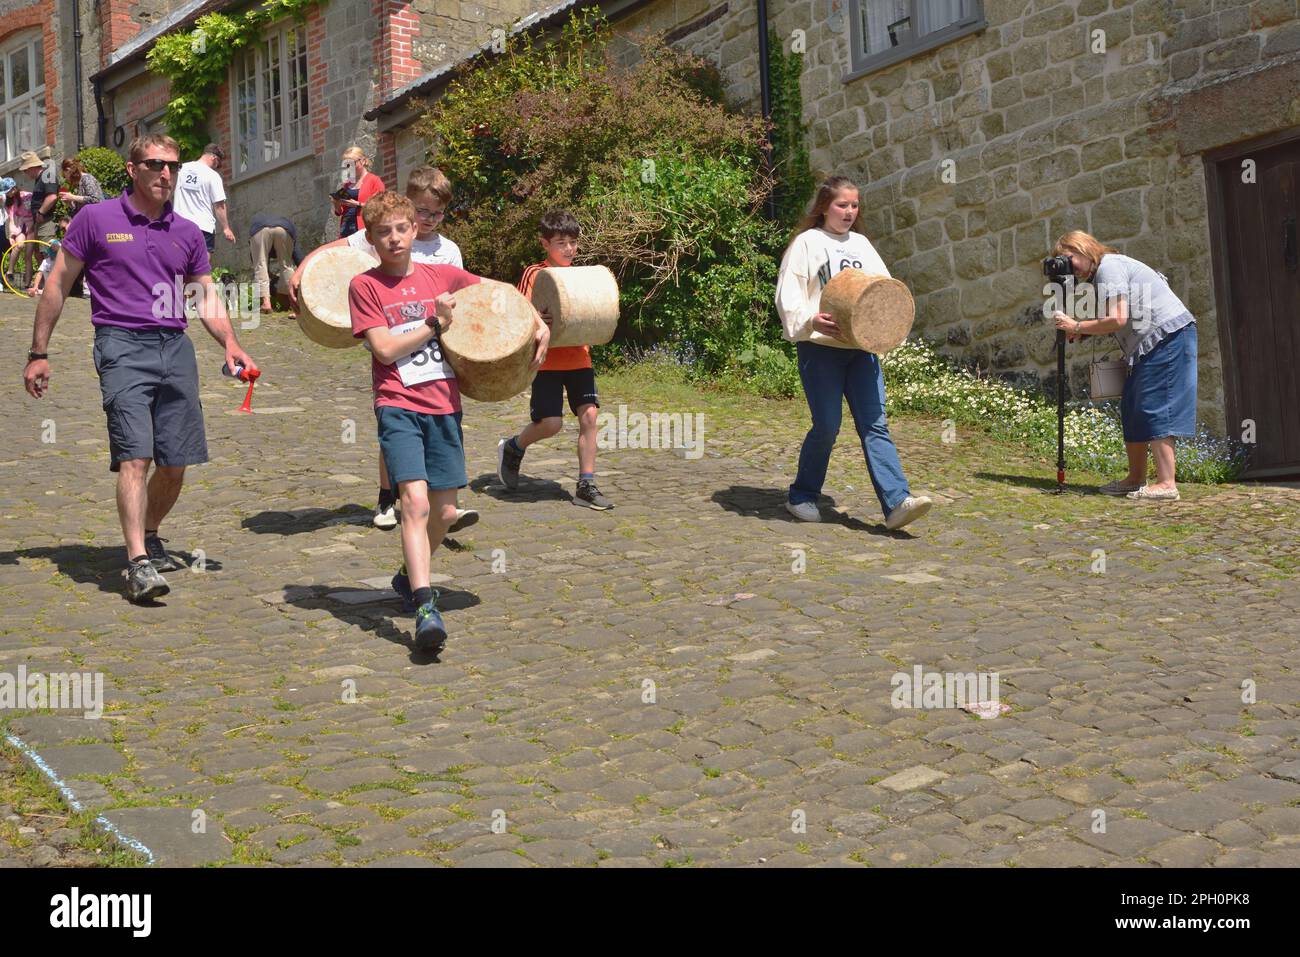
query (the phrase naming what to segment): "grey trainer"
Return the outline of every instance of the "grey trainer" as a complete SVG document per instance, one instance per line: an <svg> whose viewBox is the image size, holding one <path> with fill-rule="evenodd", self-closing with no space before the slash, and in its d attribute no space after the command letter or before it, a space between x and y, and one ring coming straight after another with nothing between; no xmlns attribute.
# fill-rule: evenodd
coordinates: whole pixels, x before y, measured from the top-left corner
<svg viewBox="0 0 1300 957"><path fill-rule="evenodd" d="M132 562L123 574L127 582L127 598L134 603L142 603L166 594L170 591L170 587L151 561Z"/></svg>

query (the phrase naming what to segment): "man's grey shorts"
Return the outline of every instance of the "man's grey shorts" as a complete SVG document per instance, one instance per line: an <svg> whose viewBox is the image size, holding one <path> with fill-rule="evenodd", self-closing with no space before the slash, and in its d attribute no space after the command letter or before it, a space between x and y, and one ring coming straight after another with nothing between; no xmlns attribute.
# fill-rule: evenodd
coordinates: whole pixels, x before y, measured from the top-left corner
<svg viewBox="0 0 1300 957"><path fill-rule="evenodd" d="M159 466L185 466L208 461L202 406L199 397L197 364L193 344L184 330L173 329L141 331L103 326L95 328L94 361L100 380L103 407L107 417L110 445L110 469L117 472L123 459L151 459Z"/></svg>

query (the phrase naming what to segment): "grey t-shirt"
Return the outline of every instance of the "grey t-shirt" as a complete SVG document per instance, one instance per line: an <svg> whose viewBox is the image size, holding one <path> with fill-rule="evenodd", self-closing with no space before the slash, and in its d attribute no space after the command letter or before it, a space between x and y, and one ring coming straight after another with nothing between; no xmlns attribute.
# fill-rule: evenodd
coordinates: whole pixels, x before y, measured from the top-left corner
<svg viewBox="0 0 1300 957"><path fill-rule="evenodd" d="M1194 320L1181 300L1173 293L1164 277L1142 262L1118 253L1107 253L1102 259L1093 278L1097 299L1098 318L1108 315L1107 303L1122 296L1127 300L1129 317L1127 324L1114 334L1130 362L1150 351L1166 337Z"/></svg>

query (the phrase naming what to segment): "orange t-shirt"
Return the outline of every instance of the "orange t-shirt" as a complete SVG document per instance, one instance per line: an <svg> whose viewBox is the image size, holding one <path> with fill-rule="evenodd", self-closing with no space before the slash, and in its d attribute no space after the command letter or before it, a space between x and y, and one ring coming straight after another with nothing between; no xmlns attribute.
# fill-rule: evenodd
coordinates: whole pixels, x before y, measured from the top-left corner
<svg viewBox="0 0 1300 957"><path fill-rule="evenodd" d="M539 371L570 371L592 367L589 345L558 347L548 350L547 357ZM543 268L557 268L544 261L528 266L525 270L517 287L520 292L531 299L531 293L537 273Z"/></svg>

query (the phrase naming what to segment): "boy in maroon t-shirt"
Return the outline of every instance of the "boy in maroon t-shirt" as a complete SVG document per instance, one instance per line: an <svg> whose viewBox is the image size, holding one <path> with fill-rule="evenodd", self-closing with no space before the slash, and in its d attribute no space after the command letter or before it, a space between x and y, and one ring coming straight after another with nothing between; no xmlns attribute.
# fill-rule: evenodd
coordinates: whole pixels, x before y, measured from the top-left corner
<svg viewBox="0 0 1300 957"><path fill-rule="evenodd" d="M369 200L361 211L369 240L381 264L350 281L349 302L354 336L366 338L372 353L372 378L380 447L391 479L399 491L403 518L401 525L404 563L393 579L393 587L416 611L415 648L437 654L445 645L446 632L430 582L430 559L455 519L457 490L467 484L462 437L460 396L454 372L442 356L438 337L452 322L456 291L479 282L479 277L453 266L411 263L410 250L415 233L414 206L405 195L384 191Z"/></svg>

